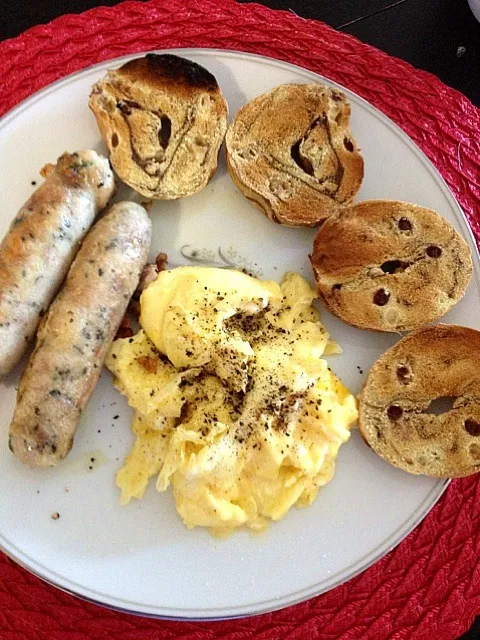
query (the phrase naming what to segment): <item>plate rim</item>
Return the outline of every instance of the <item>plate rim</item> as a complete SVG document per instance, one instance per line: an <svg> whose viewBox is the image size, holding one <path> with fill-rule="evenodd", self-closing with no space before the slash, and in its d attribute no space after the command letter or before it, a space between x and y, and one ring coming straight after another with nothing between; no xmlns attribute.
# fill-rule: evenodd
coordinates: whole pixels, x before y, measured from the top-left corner
<svg viewBox="0 0 480 640"><path fill-rule="evenodd" d="M422 504L413 513L407 522L375 549L356 561L346 577L342 573L337 581L325 588L319 587L320 582L285 596L248 605L197 609L164 607L135 603L95 592L58 575L59 580L54 579L58 574L25 555L0 534L0 550L27 571L60 590L92 603L125 613L167 620L211 621L233 619L264 614L297 604L327 592L350 580L376 563L402 542L420 523L435 505L448 487L450 480L439 480ZM480 253L475 237L464 212L443 177L423 151L404 130L379 109L350 89L312 70L275 58L239 50L195 47L179 48L174 47L166 49L150 49L100 61L61 78L31 94L5 113L0 119L0 129L51 92L74 81L79 77L142 55L151 52L159 53L172 52L185 56L196 55L211 57L227 57L253 59L261 63L293 71L310 79L336 86L361 103L368 111L396 134L422 162L435 181L456 214L464 235L469 239L478 259L474 263L477 283L480 287ZM129 603L136 608L126 608Z"/></svg>

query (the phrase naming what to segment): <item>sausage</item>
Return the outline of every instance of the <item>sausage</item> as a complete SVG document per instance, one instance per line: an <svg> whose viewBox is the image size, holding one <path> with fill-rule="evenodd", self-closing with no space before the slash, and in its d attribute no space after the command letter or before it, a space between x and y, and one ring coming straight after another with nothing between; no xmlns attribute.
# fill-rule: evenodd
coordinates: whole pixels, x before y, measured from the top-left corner
<svg viewBox="0 0 480 640"><path fill-rule="evenodd" d="M108 160L91 150L71 154L65 153L59 158L56 165L47 165L41 172L47 179L32 195L17 214L0 246L0 379L7 375L20 359L28 344L34 336L41 318L61 285L78 248L78 244L88 231L100 209L105 207L114 190L115 182Z"/></svg>
<svg viewBox="0 0 480 640"><path fill-rule="evenodd" d="M132 202L121 202L112 206L108 213L97 222L85 239L70 269L66 280L43 320L37 335L36 344L19 384L16 407L10 428L9 447L18 458L31 466L45 467L55 465L67 455L73 443L73 437L82 413L98 381L103 363L147 260L151 236L151 222L144 208Z"/></svg>

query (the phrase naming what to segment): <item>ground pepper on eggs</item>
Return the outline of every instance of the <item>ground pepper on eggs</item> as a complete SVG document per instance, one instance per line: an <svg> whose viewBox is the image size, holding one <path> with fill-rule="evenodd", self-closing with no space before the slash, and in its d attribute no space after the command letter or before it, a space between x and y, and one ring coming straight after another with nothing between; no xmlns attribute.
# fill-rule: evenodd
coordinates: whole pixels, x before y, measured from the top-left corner
<svg viewBox="0 0 480 640"><path fill-rule="evenodd" d="M138 439L117 478L124 504L133 497L141 498L150 477L158 474L157 489L162 492L172 483L177 509L187 526L207 526L218 533L246 524L254 530L264 528L269 519L280 519L293 504L310 504L320 486L331 480L337 448L349 437L349 427L356 417L355 400L329 370L321 354L336 351L311 304L315 294L301 275L289 274L282 285L256 280L239 272L209 268L185 267L162 272L141 296L140 333L114 343L106 363L116 377L116 385L136 411L132 427Z"/></svg>

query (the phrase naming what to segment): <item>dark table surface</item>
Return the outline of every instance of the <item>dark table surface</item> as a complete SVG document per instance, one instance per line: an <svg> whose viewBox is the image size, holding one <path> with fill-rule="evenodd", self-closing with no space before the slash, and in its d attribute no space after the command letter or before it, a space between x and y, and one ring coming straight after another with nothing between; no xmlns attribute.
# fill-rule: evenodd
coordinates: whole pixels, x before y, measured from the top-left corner
<svg viewBox="0 0 480 640"><path fill-rule="evenodd" d="M262 4L277 9L289 10L302 17L322 20L337 29L352 34L358 38L437 76L446 84L462 92L476 105L480 107L480 25L469 10L467 0L262 0ZM10 3L3 3L0 15L0 40L14 37L32 26L47 22L64 13L79 13L87 9L102 5L109 6L118 4L119 0L15 0ZM480 616L469 632L458 640L480 640Z"/></svg>

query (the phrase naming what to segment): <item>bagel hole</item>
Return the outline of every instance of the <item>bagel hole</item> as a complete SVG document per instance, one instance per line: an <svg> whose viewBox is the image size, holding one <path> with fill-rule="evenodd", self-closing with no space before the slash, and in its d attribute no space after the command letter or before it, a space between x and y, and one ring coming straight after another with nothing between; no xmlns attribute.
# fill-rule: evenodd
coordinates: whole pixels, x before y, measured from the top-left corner
<svg viewBox="0 0 480 640"><path fill-rule="evenodd" d="M115 148L117 147L119 143L119 139L117 133L113 133L112 137L111 138L111 144L113 148Z"/></svg>
<svg viewBox="0 0 480 640"><path fill-rule="evenodd" d="M423 413L427 414L440 415L447 413L453 409L454 404L457 399L456 397L451 397L448 396L444 397L440 397L435 399L430 403L428 407Z"/></svg>
<svg viewBox="0 0 480 640"><path fill-rule="evenodd" d="M161 125L158 134L160 144L163 149L166 149L169 143L171 135L171 121L169 117L165 115L161 115L160 119Z"/></svg>
<svg viewBox="0 0 480 640"><path fill-rule="evenodd" d="M382 272L390 274L394 274L398 272L403 272L409 265L409 263L398 260L385 261L381 266Z"/></svg>
<svg viewBox="0 0 480 640"><path fill-rule="evenodd" d="M346 150L350 152L353 152L354 150L354 146L352 141L348 138L344 138L344 139L343 143Z"/></svg>
<svg viewBox="0 0 480 640"><path fill-rule="evenodd" d="M476 437L480 436L480 423L474 419L468 418L469 419L465 420L464 425L465 429L469 435Z"/></svg>

